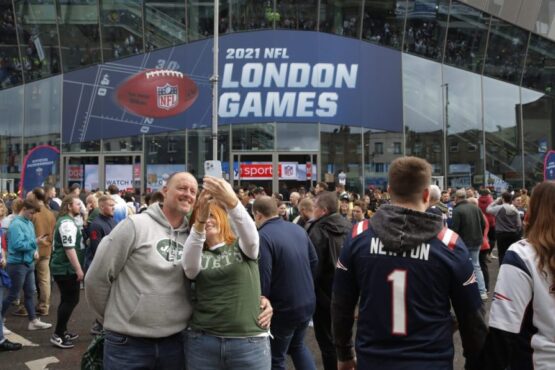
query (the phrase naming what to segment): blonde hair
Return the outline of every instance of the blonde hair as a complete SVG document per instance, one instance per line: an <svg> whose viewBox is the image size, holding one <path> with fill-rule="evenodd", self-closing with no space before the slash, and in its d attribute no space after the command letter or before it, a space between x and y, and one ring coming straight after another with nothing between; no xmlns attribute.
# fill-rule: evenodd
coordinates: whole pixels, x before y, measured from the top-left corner
<svg viewBox="0 0 555 370"><path fill-rule="evenodd" d="M227 214L226 210L218 204L212 201L209 206L210 217L214 218L218 226L219 230L219 238L225 242L228 245L232 244L237 238L234 234L231 228ZM194 223L197 217L198 209L198 202L191 216L190 220L190 224ZM205 242L204 249L208 248Z"/></svg>

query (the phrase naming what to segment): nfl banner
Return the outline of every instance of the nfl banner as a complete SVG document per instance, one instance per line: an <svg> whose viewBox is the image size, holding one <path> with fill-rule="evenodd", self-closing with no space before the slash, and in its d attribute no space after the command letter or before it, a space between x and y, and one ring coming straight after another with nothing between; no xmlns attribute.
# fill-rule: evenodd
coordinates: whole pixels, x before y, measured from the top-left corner
<svg viewBox="0 0 555 370"><path fill-rule="evenodd" d="M55 173L60 151L55 147L47 145L42 145L34 148L25 156L23 166L19 190L21 197L25 197L28 192L39 186L43 186L46 179L51 175Z"/></svg>
<svg viewBox="0 0 555 370"><path fill-rule="evenodd" d="M555 179L555 150L550 150L546 155L544 161L544 180L550 181L554 181Z"/></svg>

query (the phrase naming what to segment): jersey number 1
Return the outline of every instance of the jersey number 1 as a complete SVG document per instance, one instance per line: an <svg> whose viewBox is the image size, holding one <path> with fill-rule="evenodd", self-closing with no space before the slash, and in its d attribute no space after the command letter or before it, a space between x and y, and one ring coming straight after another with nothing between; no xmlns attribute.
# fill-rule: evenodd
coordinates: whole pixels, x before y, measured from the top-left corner
<svg viewBox="0 0 555 370"><path fill-rule="evenodd" d="M386 277L391 284L392 292L392 334L394 335L407 336L406 304L406 295L407 271L405 270L395 269Z"/></svg>

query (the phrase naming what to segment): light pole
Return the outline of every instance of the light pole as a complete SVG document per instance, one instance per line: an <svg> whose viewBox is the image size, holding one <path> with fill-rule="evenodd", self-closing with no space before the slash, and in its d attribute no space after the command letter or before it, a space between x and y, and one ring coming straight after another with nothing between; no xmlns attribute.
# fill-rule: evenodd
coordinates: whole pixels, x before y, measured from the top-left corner
<svg viewBox="0 0 555 370"><path fill-rule="evenodd" d="M218 70L219 36L219 0L214 0L214 19L213 42L213 74L210 79L212 86L212 134L211 132L212 140L212 160L218 160L218 79L219 81Z"/></svg>

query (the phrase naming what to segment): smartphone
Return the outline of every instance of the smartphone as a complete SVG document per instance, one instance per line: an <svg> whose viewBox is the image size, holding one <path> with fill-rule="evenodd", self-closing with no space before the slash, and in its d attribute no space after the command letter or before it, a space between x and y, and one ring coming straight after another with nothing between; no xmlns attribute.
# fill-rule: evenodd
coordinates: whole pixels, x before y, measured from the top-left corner
<svg viewBox="0 0 555 370"><path fill-rule="evenodd" d="M218 160L208 160L204 162L204 174L207 176L212 176L218 178L222 178L222 169L221 162Z"/></svg>

